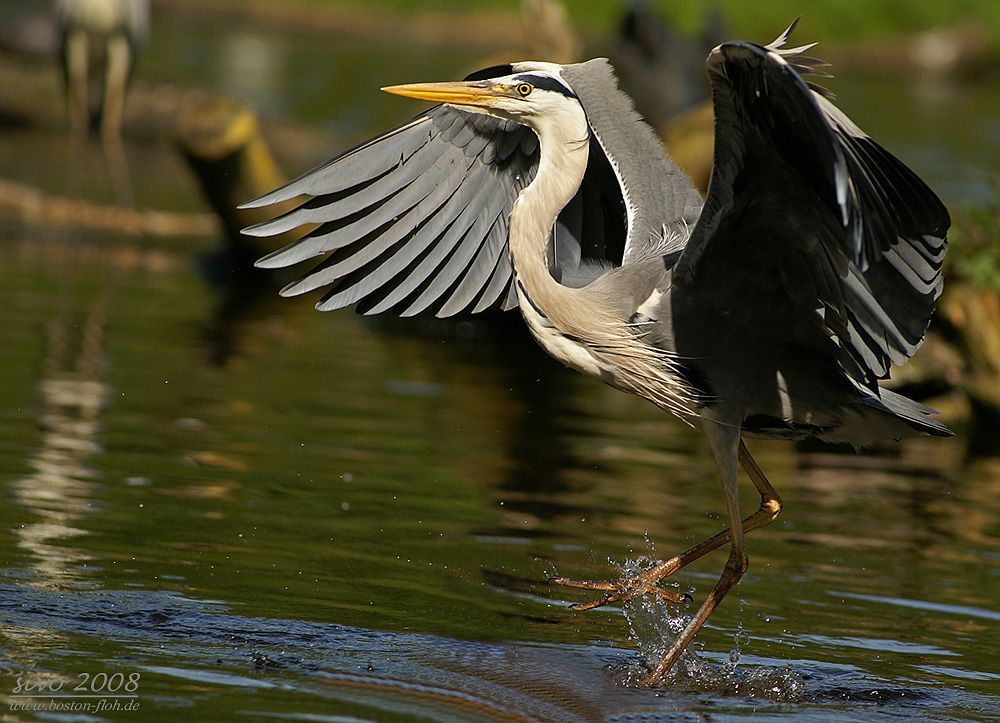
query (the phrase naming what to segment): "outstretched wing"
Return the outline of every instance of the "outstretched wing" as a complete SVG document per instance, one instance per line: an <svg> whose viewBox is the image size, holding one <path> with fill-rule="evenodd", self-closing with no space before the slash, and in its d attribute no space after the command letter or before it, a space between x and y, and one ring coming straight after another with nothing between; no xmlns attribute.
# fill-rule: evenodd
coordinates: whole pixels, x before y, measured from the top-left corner
<svg viewBox="0 0 1000 723"><path fill-rule="evenodd" d="M330 286L317 308L328 311L358 303L359 312L374 313L390 310L408 316L430 308L443 317L466 309L481 310L501 301L506 309L517 303L511 290L511 271L507 245L508 219L512 204L538 168L537 136L521 125L438 105L405 124L339 156L273 192L244 205L257 208L301 196L312 197L294 211L243 231L252 236L273 236L304 225L319 225L302 239L259 260L256 265L267 268L283 267L329 253L317 267L281 291L284 296L295 295Z"/></svg>
<svg viewBox="0 0 1000 723"><path fill-rule="evenodd" d="M399 127L345 153L279 189L245 205L256 208L303 196L311 197L293 212L243 231L252 236L274 236L302 226L316 225L303 239L258 261L258 267L281 268L324 255L318 266L281 291L286 296L328 287L317 308L328 310L356 304L361 313L393 312L408 316L428 309L443 317L465 310L480 311L499 303L507 310L517 304L507 243L509 214L519 193L534 178L539 160L538 137L525 126L447 106L437 106ZM666 159L659 141L635 113L630 99L619 91L608 61L597 60L563 67L531 62L485 69L466 78L473 81L536 69L559 73L578 95L592 126L590 161L578 192L559 215L549 247L549 267L554 278L567 286L585 286L610 268L681 246L702 202L682 173Z"/></svg>
<svg viewBox="0 0 1000 723"><path fill-rule="evenodd" d="M863 133L827 99L828 92L803 80L803 76L822 75L819 62L799 55L808 48L780 49L794 26L769 47L742 42L725 43L714 50L708 60L716 118L716 143L712 177L702 214L678 263L675 278L706 299L713 292L704 285L718 282L719 267L731 267L731 284L745 284L738 294L752 312L766 322L769 304L785 302L801 308L838 348L838 363L858 382L872 389L888 372L890 362L901 364L918 349L942 288L941 269L950 219L941 201L913 172ZM780 293L756 294L760 289L777 287ZM714 274L704 274L705 265L712 265Z"/></svg>
<svg viewBox="0 0 1000 723"><path fill-rule="evenodd" d="M661 141L635 110L632 99L618 88L618 82L608 61L600 58L574 65L562 66L561 75L574 90L584 109L592 135L590 158L583 185L592 189L586 208L599 211L599 215L581 226L580 243L592 257L601 258L596 246L603 227L620 225L618 245L608 245L603 258L623 265L668 253L681 247L698 218L703 200L683 172L667 156ZM565 210L559 220L568 216Z"/></svg>

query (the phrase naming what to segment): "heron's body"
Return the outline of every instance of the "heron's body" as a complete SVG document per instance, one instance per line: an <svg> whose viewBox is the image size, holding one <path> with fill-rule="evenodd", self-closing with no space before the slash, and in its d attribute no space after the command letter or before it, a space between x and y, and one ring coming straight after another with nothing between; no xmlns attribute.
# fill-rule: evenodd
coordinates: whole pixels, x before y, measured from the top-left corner
<svg viewBox="0 0 1000 723"><path fill-rule="evenodd" d="M145 21L144 16L148 14L148 4L137 0L57 0L57 10L62 26L71 29L83 29L92 34L112 35L118 33L128 36L137 34Z"/></svg>
<svg viewBox="0 0 1000 723"><path fill-rule="evenodd" d="M283 292L293 295L331 284L319 309L337 308L357 302L366 314L392 310L409 315L430 308L443 315L498 306L518 307L536 340L550 355L579 371L640 396L690 422L700 421L713 449L726 498L730 529L634 578L612 583L558 582L609 593L587 607L657 591L656 582L706 552L730 542L730 558L719 582L647 682L659 681L748 564L742 533L770 523L780 511L781 501L745 449L740 434L794 439L811 436L858 445L921 433L949 435L927 407L880 388L876 382L917 350L940 291L948 214L935 195L908 169L869 139L802 76L816 73L817 63L781 47L788 33L770 46L727 42L708 58L716 116L716 152L712 180L704 202L665 155L650 129L636 115L605 60L565 66L529 62L483 71L461 83L398 85L392 92L446 102L253 203L261 206L304 194L314 197L294 212L248 231L268 236L308 222L322 224L301 241L260 261L262 266L284 266L331 251L329 259ZM741 523L737 499L737 465L742 465L761 496L760 509Z"/></svg>

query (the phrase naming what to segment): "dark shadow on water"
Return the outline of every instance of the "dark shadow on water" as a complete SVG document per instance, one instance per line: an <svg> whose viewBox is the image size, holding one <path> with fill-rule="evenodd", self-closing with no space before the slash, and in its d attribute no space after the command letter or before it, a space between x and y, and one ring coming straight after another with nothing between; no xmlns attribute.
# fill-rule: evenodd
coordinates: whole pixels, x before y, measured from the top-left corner
<svg viewBox="0 0 1000 723"><path fill-rule="evenodd" d="M259 318L274 305L280 285L280 276L255 268L254 263L258 255L248 250L236 248L230 244L222 244L218 249L199 258L196 264L199 273L217 294L218 300L213 314L207 322L205 335L207 360L213 365L224 366L234 357L240 355L248 322Z"/></svg>

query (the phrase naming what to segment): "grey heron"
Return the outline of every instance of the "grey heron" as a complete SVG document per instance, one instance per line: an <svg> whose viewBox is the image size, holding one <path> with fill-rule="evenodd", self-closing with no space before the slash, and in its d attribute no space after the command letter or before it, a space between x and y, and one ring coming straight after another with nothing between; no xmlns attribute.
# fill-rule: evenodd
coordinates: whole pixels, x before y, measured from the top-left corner
<svg viewBox="0 0 1000 723"><path fill-rule="evenodd" d="M91 127L99 123L106 160L118 200L131 205L132 197L127 167L121 143L121 129L126 89L138 49L146 39L149 27L149 0L56 0L56 18L62 38L61 46L68 102L72 155L78 155Z"/></svg>
<svg viewBox="0 0 1000 723"><path fill-rule="evenodd" d="M707 618L749 567L743 534L774 521L782 501L747 451L741 435L787 439L815 438L861 446L883 438L950 434L929 408L877 385L894 364L902 364L919 348L940 292L949 216L941 201L912 171L868 137L836 107L814 77L826 75L821 63L802 54L811 47L784 48L794 24L770 45L728 41L712 50L707 62L717 122L712 178L704 201L669 159L601 58L572 66L525 61L476 72L461 82L411 84L384 88L391 93L439 102L426 112L246 205L256 208L306 195L297 209L245 231L267 237L304 225L315 225L304 238L256 262L275 269L327 254L325 260L281 292L290 296L328 287L317 308L331 310L355 304L361 313L440 314L517 307L538 343L557 360L704 428L724 490L729 528L634 577L613 582L554 579L557 583L606 593L578 610L650 594L676 599L657 583L707 552L729 543L729 556L720 578L644 685L661 681ZM758 510L741 521L736 481L741 465L762 498Z"/></svg>

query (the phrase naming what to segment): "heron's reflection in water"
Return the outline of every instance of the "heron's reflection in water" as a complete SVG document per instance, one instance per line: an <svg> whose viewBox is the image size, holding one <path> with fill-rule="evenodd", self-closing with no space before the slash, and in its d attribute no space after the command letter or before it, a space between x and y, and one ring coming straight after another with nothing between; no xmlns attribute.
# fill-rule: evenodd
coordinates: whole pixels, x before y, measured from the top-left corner
<svg viewBox="0 0 1000 723"><path fill-rule="evenodd" d="M60 292L56 299L56 312L46 329L46 346L38 388L39 398L37 420L41 430L41 444L27 460L31 473L13 480L8 487L14 500L37 515L37 520L16 527L18 545L29 552L34 576L30 584L50 589L79 584L85 580L89 553L61 543L87 533L76 524L93 513L98 473L88 461L102 450L100 438L101 416L109 398L109 387L105 381L103 363L107 312L112 292L112 270L93 300L78 301L74 268L77 250L73 246L61 248L66 253L61 265Z"/></svg>

